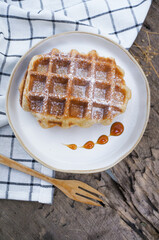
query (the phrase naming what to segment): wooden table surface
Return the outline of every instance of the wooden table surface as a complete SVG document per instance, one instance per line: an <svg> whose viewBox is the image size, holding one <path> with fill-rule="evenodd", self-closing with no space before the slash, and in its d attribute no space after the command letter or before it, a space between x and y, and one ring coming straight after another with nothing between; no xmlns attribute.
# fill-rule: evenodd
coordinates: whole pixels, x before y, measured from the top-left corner
<svg viewBox="0 0 159 240"><path fill-rule="evenodd" d="M159 92L156 91L159 89L159 0L154 0L143 26L137 38L130 51L142 67L149 81L151 92L151 109L149 122L143 137L139 144L131 154L121 162L111 169L119 182L117 183L111 179L109 175L105 172L94 174L84 175L56 173L56 178L69 179L78 179L87 183L98 189L106 195L106 207L94 207L78 203L71 200L66 197L59 190L55 190L54 201L53 205L45 205L40 203L15 201L0 200L0 240L97 240L95 239L103 240L138 240L142 239L147 240L155 240L159 239L159 126Z"/></svg>

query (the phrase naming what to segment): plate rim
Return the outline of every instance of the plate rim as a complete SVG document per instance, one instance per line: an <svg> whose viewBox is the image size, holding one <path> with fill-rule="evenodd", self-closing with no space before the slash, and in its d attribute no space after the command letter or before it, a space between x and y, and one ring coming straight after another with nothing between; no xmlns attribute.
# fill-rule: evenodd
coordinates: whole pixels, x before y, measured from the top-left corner
<svg viewBox="0 0 159 240"><path fill-rule="evenodd" d="M94 33L81 31L72 31L68 32L65 32L53 35L50 36L42 40L36 44L25 53L19 60L16 64L12 71L9 82L6 95L6 103L5 105L6 109L6 113L8 120L8 122L16 137L23 148L30 156L46 167L55 171L71 173L85 174L101 172L109 169L113 167L125 158L133 151L140 141L144 133L149 119L150 111L150 89L149 84L144 72L139 64L131 54L123 47L111 39L105 36ZM12 123L10 116L8 107L9 99L9 95L14 75L19 65L32 50L49 39L58 37L61 36L68 35L70 34L84 34L91 35L102 38L114 44L127 54L128 56L137 66L144 78L146 87L147 95L147 101L146 108L147 112L146 113L146 117L144 125L140 135L135 143L129 151L128 151L123 155L114 163L106 167L88 170L69 170L59 169L51 166L47 164L34 155L30 150L26 147L21 138L17 133Z"/></svg>

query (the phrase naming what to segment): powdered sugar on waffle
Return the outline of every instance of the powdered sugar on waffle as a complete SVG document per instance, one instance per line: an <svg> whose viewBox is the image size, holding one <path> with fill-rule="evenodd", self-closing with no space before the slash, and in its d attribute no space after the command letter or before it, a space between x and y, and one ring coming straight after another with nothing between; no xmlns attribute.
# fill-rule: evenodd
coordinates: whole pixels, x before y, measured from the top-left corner
<svg viewBox="0 0 159 240"><path fill-rule="evenodd" d="M28 92L28 96L24 95L23 99L25 103L25 97L30 100L28 101L29 106L25 107L25 104L22 104L24 110L29 108L34 114L38 113L38 120L41 115L40 124L44 127L50 127L55 125L59 125L63 127L69 127L72 125L77 125L85 127L90 126L97 122L104 124L110 124L113 118L117 115L125 111L127 103L131 96L130 90L127 88L123 79L124 74L117 66L114 59L109 58L99 57L96 51L93 50L87 54L81 54L76 50L71 50L68 54L60 52L58 49L53 49L51 53L33 57L28 68L28 74L26 79L27 83L24 92Z"/></svg>

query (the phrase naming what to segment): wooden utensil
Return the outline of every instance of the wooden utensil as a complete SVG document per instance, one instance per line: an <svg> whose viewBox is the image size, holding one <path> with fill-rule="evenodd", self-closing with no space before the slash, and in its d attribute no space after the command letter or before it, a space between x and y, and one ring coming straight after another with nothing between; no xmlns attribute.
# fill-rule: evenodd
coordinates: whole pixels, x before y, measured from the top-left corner
<svg viewBox="0 0 159 240"><path fill-rule="evenodd" d="M104 196L104 195L95 189L88 185L80 181L74 180L64 180L56 179L52 178L40 173L21 164L17 163L17 162L6 157L2 155L0 155L0 163L9 167L30 175L41 179L52 184L58 188L67 196L72 199L76 201L97 206L99 206L103 205L103 200L97 197L97 195ZM95 200L99 202L92 201Z"/></svg>

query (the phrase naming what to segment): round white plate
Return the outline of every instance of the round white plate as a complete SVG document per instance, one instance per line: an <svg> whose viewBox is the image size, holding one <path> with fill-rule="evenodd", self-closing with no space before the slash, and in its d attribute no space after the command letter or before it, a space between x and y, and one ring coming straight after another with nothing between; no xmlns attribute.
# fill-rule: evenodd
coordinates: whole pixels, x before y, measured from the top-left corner
<svg viewBox="0 0 159 240"><path fill-rule="evenodd" d="M29 50L20 60L17 64L12 73L8 89L6 105L7 113L10 125L19 141L23 147L33 158L50 168L60 171L79 173L86 173L102 171L113 166L128 155L134 148L140 140L144 131L149 117L150 99L150 94L147 80L142 70L132 56L123 48L111 40L96 34L80 32L69 32L49 37L42 41ZM92 150L87 150L83 148L79 148L74 151L62 144L69 144L73 143L81 146L89 140L96 141L100 135L104 134L109 135L110 130L110 126L95 125L89 128L73 127L69 129L64 129L57 127L46 129L41 128L37 121L30 112L25 112L21 107L19 103L19 93L18 88L30 61L34 55L50 52L51 48L57 48L62 51L68 52L72 49L76 49L80 52L87 53L93 49L97 50L98 54L105 57L111 57L115 58L117 65L124 69L125 73L125 79L127 86L132 90L132 97L128 104L126 112L115 118L114 122L119 121L123 123L125 129L122 135L117 137L110 137L109 142L104 145L96 145Z"/></svg>

